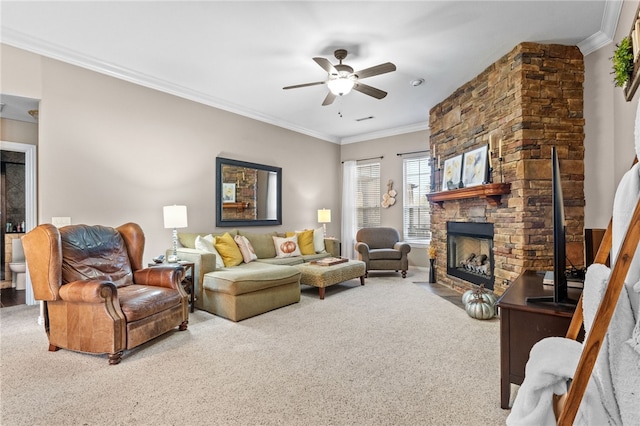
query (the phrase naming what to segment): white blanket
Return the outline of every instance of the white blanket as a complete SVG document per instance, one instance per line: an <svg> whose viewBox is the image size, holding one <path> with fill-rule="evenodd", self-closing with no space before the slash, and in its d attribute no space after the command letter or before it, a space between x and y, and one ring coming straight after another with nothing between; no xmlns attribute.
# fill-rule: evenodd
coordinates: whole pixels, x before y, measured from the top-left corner
<svg viewBox="0 0 640 426"><path fill-rule="evenodd" d="M556 424L552 403L553 399L553 394L562 395L567 392L567 382L573 375L577 366L582 350L582 344L573 340L559 337L550 337L540 341L533 346L525 371L525 380L519 390L510 414L505 422L510 426L552 426ZM591 379L577 415L573 425L610 425L596 388Z"/></svg>

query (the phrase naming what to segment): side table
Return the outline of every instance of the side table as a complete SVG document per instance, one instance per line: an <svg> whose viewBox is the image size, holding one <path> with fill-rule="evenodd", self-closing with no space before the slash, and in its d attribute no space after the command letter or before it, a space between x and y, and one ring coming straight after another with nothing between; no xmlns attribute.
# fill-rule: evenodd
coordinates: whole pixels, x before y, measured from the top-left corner
<svg viewBox="0 0 640 426"><path fill-rule="evenodd" d="M194 276L194 270L195 264L192 262L183 261L179 261L176 263L184 267L184 274L182 278L181 284L185 290L189 295L190 312L193 313L195 306L195 299ZM153 267L170 266L176 264L168 263L149 263L148 266Z"/></svg>

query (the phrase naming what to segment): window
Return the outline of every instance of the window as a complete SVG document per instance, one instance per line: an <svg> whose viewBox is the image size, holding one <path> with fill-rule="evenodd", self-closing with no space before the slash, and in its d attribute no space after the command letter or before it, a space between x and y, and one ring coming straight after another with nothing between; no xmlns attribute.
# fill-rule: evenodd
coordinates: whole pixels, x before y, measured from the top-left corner
<svg viewBox="0 0 640 426"><path fill-rule="evenodd" d="M431 178L431 164L430 157L424 156L425 157L407 158L403 160L403 180L404 184L403 211L403 222L404 240L411 242L429 244L431 239L430 224L430 209L426 194L430 192Z"/></svg>
<svg viewBox="0 0 640 426"><path fill-rule="evenodd" d="M358 229L366 227L380 227L380 163L368 163L370 164L357 165L357 198L356 202L357 210L357 223Z"/></svg>

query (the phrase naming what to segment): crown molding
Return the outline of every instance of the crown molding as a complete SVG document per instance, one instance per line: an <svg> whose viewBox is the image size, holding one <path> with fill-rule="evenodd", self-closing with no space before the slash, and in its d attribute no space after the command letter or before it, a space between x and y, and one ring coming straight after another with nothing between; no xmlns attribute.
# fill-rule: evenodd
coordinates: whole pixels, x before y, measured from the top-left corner
<svg viewBox="0 0 640 426"><path fill-rule="evenodd" d="M603 47L612 42L615 35L623 4L623 2L619 0L609 0L605 2L605 7L600 31L577 44L578 47L584 56L585 56Z"/></svg>
<svg viewBox="0 0 640 426"><path fill-rule="evenodd" d="M399 127L396 128L386 129L374 132L363 134L342 138L339 143L342 145L387 137L427 130L429 130L429 122L422 122Z"/></svg>
<svg viewBox="0 0 640 426"><path fill-rule="evenodd" d="M229 112L319 139L338 144L339 138L323 133L315 132L288 122L241 106L168 81L112 64L45 41L33 38L14 30L5 28L2 32L2 43L50 58L145 87Z"/></svg>

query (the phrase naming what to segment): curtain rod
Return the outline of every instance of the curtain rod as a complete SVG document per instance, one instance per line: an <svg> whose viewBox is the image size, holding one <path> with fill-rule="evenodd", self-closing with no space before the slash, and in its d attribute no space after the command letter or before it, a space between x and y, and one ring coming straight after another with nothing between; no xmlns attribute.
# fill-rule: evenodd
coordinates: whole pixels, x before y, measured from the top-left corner
<svg viewBox="0 0 640 426"><path fill-rule="evenodd" d="M430 152L430 150L422 150L420 151L406 152L402 153L398 153L395 155L400 156L414 154Z"/></svg>
<svg viewBox="0 0 640 426"><path fill-rule="evenodd" d="M357 162L361 161L364 161L378 159L382 159L385 157L383 156L377 156L379 157L363 158L365 159L352 160ZM343 164L344 164L344 161L340 162Z"/></svg>

